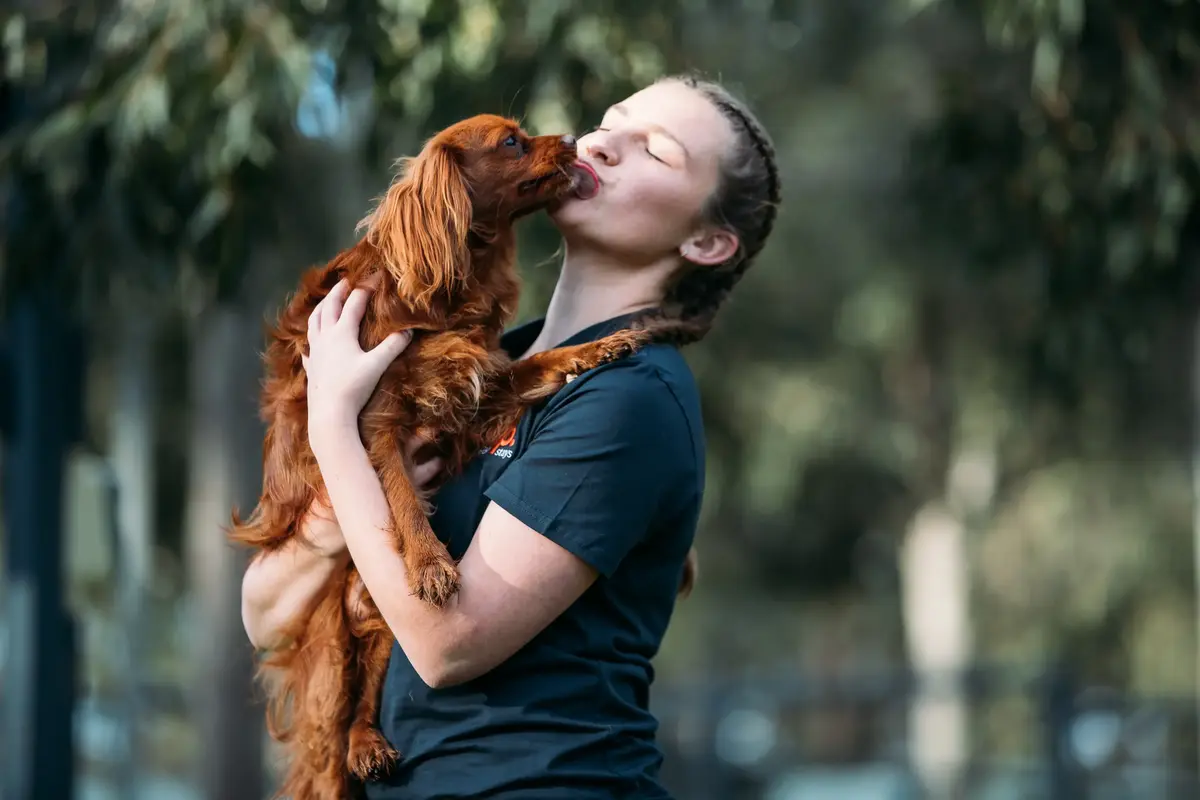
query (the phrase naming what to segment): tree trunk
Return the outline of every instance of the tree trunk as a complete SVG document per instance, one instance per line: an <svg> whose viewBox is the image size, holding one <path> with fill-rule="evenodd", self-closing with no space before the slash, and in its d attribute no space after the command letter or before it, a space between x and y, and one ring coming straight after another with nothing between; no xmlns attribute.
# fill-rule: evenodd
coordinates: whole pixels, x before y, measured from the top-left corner
<svg viewBox="0 0 1200 800"><path fill-rule="evenodd" d="M1191 389L1193 422L1192 463L1193 495L1193 523L1194 575L1198 625L1200 625L1200 311L1197 311L1194 322L1194 332L1191 357L1192 361L1192 385ZM1198 687L1197 714L1200 720L1200 651L1197 652ZM1197 764L1200 769L1200 753ZM1200 634L1196 640L1200 644Z"/></svg>
<svg viewBox="0 0 1200 800"><path fill-rule="evenodd" d="M261 445L263 433L256 414L262 342L260 315L220 304L204 315L196 329L191 360L192 412L188 504L185 532L194 624L195 667L194 714L200 733L199 783L203 796L212 800L256 800L264 795L262 712L253 682L253 652L241 625L240 586L246 563L245 553L229 544L225 536L233 508L249 514L257 498L261 483Z"/></svg>
<svg viewBox="0 0 1200 800"><path fill-rule="evenodd" d="M960 687L971 658L971 627L965 526L953 484L956 421L959 411L950 381L950 337L947 310L953 303L946 285L927 285L920 287L916 305L916 329L911 351L893 374L893 393L901 410L922 441L922 455L916 468L919 505L905 532L899 555L902 611L907 652L915 683L908 716L908 746L910 763L923 798L946 800L959 794L969 754L969 707Z"/></svg>
<svg viewBox="0 0 1200 800"><path fill-rule="evenodd" d="M116 396L111 418L111 460L116 486L118 615L126 646L122 693L123 697L122 722L128 732L131 756L117 777L118 790L132 797L136 780L136 755L140 750L138 721L145 718L141 704L142 668L146 661L147 618L144 611L152 564L154 541L154 412L155 406L153 359L155 324L144 313L121 314L119 336L116 349Z"/></svg>
<svg viewBox="0 0 1200 800"><path fill-rule="evenodd" d="M969 709L961 688L961 679L970 662L971 642L965 525L938 500L922 506L911 522L902 547L901 564L902 602L907 651L918 686L909 710L908 728L910 759L925 797L941 800L955 796L963 778L968 755Z"/></svg>

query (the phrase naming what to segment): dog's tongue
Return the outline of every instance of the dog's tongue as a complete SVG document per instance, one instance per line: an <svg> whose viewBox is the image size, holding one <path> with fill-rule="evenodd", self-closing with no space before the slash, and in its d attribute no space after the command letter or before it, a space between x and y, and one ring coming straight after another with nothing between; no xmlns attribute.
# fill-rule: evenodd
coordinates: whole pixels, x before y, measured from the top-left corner
<svg viewBox="0 0 1200 800"><path fill-rule="evenodd" d="M599 186L595 174L589 167L582 165L575 165L572 169L573 176L572 191L576 197L586 200L592 198L599 192Z"/></svg>

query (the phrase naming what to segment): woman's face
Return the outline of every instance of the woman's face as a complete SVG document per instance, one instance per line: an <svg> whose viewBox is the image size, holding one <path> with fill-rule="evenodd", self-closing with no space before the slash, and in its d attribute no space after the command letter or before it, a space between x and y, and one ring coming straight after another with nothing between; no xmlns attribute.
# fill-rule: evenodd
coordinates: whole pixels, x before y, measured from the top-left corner
<svg viewBox="0 0 1200 800"><path fill-rule="evenodd" d="M643 89L608 109L597 129L580 138L578 147L580 167L576 190L550 214L568 244L605 252L632 266L643 266L689 250L688 242L700 231L704 206L718 184L720 160L734 135L729 123L707 98L681 83L663 82Z"/></svg>

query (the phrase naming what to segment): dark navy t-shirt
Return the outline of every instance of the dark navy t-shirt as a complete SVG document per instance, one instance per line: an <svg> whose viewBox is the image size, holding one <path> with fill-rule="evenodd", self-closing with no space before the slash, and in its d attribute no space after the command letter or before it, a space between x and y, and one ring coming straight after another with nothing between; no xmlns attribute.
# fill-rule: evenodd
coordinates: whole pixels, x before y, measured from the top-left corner
<svg viewBox="0 0 1200 800"><path fill-rule="evenodd" d="M515 430L474 459L464 473L437 493L431 525L456 559L463 555L490 500L595 568L601 577L565 612L512 657L483 676L459 686L435 690L423 683L398 645L393 649L381 702L380 726L403 758L391 776L366 788L371 800L453 800L471 798L598 800L669 797L657 780L662 757L655 740L657 724L647 708L652 665L672 613L686 555L693 541L703 490L705 449L698 394L689 368L676 348L655 344L630 357L587 372L523 416ZM540 331L541 321L517 328L504 336L504 347L516 357L526 350ZM629 323L624 316L592 327L561 344L592 341Z"/></svg>

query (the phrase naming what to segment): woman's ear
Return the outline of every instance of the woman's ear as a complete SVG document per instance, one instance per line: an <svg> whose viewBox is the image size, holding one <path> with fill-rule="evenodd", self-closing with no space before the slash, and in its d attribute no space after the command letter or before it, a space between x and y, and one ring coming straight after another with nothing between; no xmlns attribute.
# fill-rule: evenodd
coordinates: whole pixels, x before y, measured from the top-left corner
<svg viewBox="0 0 1200 800"><path fill-rule="evenodd" d="M732 259L737 253L739 246L739 240L736 234L724 228L712 227L701 230L680 245L680 254L685 260L699 265L710 266L722 264Z"/></svg>
<svg viewBox="0 0 1200 800"><path fill-rule="evenodd" d="M418 306L427 305L438 293L451 291L466 279L469 268L468 235L471 223L472 205L466 184L452 152L443 144L432 142L418 156L408 161L406 173L391 186L377 207L359 226L366 228L367 239L378 248L385 267L395 278L403 295Z"/></svg>

